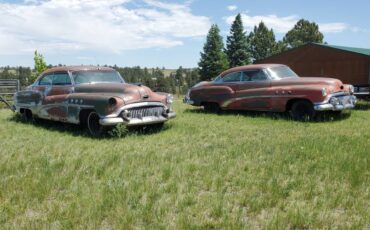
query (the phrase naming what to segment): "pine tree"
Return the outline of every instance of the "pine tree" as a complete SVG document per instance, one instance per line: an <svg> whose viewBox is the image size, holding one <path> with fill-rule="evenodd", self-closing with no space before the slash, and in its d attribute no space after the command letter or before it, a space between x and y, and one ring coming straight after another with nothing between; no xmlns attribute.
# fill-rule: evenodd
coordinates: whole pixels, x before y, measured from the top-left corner
<svg viewBox="0 0 370 230"><path fill-rule="evenodd" d="M268 29L263 22L260 22L258 26L259 27L255 26L253 31L249 34L248 39L250 46L250 51L254 60L257 61L266 58L270 56L275 52L276 46L276 42L274 33L272 29L268 30Z"/></svg>
<svg viewBox="0 0 370 230"><path fill-rule="evenodd" d="M275 45L274 49L273 50L273 55L276 54L278 54L287 50L288 50L288 48L287 44L283 41L278 41Z"/></svg>
<svg viewBox="0 0 370 230"><path fill-rule="evenodd" d="M235 19L232 25L230 30L230 34L227 38L226 45L226 52L228 59L230 68L231 67L245 65L250 63L251 54L248 51L249 46L246 34L245 34L241 16L242 15L238 14Z"/></svg>
<svg viewBox="0 0 370 230"><path fill-rule="evenodd" d="M184 70L181 65L176 71L175 78L178 85L179 86L183 86L183 82L184 82L183 78Z"/></svg>
<svg viewBox="0 0 370 230"><path fill-rule="evenodd" d="M295 24L294 28L289 31L288 31L283 40L288 46L289 48L293 48L312 42L319 43L323 43L324 36L323 35L319 30L319 26L314 22L310 22L306 20L302 19Z"/></svg>
<svg viewBox="0 0 370 230"><path fill-rule="evenodd" d="M217 25L212 25L208 33L206 41L203 48L203 52L201 52L201 59L198 64L199 68L199 72L202 80L209 80L217 76L219 73L228 68L228 63L226 55L223 51L224 45L222 39L220 35L220 31Z"/></svg>

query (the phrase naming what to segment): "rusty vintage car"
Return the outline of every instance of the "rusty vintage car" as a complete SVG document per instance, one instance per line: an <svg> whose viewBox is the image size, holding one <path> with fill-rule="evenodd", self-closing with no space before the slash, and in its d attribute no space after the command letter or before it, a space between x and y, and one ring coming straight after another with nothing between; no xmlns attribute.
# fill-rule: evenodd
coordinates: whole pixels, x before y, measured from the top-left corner
<svg viewBox="0 0 370 230"><path fill-rule="evenodd" d="M111 68L105 67L83 66L69 66L65 67L57 67L49 69L42 73L35 82L24 90L15 94L14 99L14 109L26 119L38 118L85 125L88 129L91 135L96 136L101 135L106 127L112 127L118 124L124 124L128 126L142 126L155 125L160 126L164 123L177 115L172 109L173 98L171 94L154 92L147 87L140 84L135 85L126 83L117 71Z"/></svg>
<svg viewBox="0 0 370 230"><path fill-rule="evenodd" d="M250 65L232 68L223 72L212 81L208 81L198 83L190 89L185 97L184 102L196 106L203 106L205 110L213 111L226 110L250 110L263 111L282 112L289 111L294 119L299 120L312 119L318 111L335 111L339 114L342 110L355 108L356 98L353 94L354 89L352 85L344 84L339 79L312 77L300 77L287 66L278 64L260 64L258 65Z"/></svg>

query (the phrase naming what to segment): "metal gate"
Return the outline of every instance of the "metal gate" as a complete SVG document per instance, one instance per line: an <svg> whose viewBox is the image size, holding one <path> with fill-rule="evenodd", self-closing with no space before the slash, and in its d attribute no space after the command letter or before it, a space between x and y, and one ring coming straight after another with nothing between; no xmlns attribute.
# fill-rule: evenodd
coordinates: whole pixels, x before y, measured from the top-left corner
<svg viewBox="0 0 370 230"><path fill-rule="evenodd" d="M9 101L11 101L13 97L13 95L19 91L20 89L20 85L19 80L9 79L0 79L0 102L2 102L6 104L8 108L14 111L14 109L11 105Z"/></svg>

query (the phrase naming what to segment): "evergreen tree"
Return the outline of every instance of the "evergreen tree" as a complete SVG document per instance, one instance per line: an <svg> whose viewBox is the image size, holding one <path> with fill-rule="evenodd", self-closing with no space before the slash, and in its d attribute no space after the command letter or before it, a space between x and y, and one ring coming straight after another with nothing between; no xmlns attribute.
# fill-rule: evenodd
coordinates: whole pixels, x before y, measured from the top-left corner
<svg viewBox="0 0 370 230"><path fill-rule="evenodd" d="M202 80L209 80L217 76L219 73L228 68L228 63L226 55L223 51L224 47L222 39L220 35L220 31L217 25L212 25L208 33L206 41L203 48L203 52L201 52L201 58L198 64L199 68L199 72Z"/></svg>
<svg viewBox="0 0 370 230"><path fill-rule="evenodd" d="M242 15L238 14L235 19L231 27L229 36L227 36L226 47L226 52L228 59L230 68L231 67L245 65L250 63L251 54L248 51L249 46L247 37L244 31L244 29L241 16Z"/></svg>
<svg viewBox="0 0 370 230"><path fill-rule="evenodd" d="M176 81L177 82L179 86L183 86L183 78L184 70L181 65L176 71L175 77Z"/></svg>
<svg viewBox="0 0 370 230"><path fill-rule="evenodd" d="M200 78L198 69L193 69L189 71L186 74L185 80L186 82L187 88L191 88L193 86L197 83L199 82Z"/></svg>
<svg viewBox="0 0 370 230"><path fill-rule="evenodd" d="M288 50L287 44L283 41L278 41L275 45L274 49L273 50L273 54L278 54L287 50Z"/></svg>
<svg viewBox="0 0 370 230"><path fill-rule="evenodd" d="M289 31L288 31L283 40L288 46L289 48L293 48L312 42L319 43L323 43L324 36L323 35L319 30L319 26L314 22L310 22L306 20L302 19L295 24L294 28Z"/></svg>
<svg viewBox="0 0 370 230"><path fill-rule="evenodd" d="M250 46L250 51L254 60L257 61L268 57L272 55L274 52L276 48L276 42L274 33L272 29L268 29L263 22L260 22L258 26L259 27L255 26L253 31L249 34L248 39Z"/></svg>

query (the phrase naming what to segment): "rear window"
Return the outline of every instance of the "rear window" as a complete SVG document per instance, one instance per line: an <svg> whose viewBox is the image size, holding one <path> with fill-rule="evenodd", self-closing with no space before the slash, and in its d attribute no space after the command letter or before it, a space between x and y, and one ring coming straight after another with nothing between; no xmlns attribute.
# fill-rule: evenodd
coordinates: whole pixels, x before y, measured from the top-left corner
<svg viewBox="0 0 370 230"><path fill-rule="evenodd" d="M271 77L274 79L291 78L291 77L295 78L299 77L295 72L288 67L286 66L277 66L275 67L267 68L267 70Z"/></svg>

